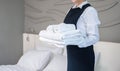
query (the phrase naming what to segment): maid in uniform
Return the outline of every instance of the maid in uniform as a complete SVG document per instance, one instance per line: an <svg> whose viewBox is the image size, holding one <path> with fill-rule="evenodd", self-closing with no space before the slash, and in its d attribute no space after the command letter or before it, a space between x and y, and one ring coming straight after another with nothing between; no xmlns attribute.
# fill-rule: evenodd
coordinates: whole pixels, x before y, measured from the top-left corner
<svg viewBox="0 0 120 71"><path fill-rule="evenodd" d="M64 40L67 46L66 45L67 51L67 58L68 62L67 67L67 71L94 71L94 67L95 59L93 47L94 47L93 44L95 44L98 40L99 42L99 31L98 26L100 23L96 9L89 4L88 1L84 0L72 0L72 1L75 5L70 9L66 16L64 20L64 23L69 24L74 24L76 27L76 29L80 30L81 35L82 34L81 38L77 38L79 39L79 42L78 43L66 42L68 40ZM75 41L74 39L71 41Z"/></svg>

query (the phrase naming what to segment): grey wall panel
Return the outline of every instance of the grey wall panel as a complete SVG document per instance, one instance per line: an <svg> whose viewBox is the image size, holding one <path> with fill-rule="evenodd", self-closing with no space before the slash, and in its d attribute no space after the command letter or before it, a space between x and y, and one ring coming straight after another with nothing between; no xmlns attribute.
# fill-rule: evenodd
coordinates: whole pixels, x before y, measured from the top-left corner
<svg viewBox="0 0 120 71"><path fill-rule="evenodd" d="M72 5L71 0L25 0L25 28L24 26L25 30L23 31L30 33L39 33L40 30L45 29L48 25L53 24L58 24L62 22L63 22L63 20L67 12L73 4ZM109 41L120 42L120 35L119 37L120 33L118 25L119 26L120 24L120 0L88 0L97 10L98 11L101 22L102 23L99 28L100 28L100 37L101 39L99 40L105 41ZM110 36L108 35L112 35L112 37ZM106 34L107 33L109 34Z"/></svg>

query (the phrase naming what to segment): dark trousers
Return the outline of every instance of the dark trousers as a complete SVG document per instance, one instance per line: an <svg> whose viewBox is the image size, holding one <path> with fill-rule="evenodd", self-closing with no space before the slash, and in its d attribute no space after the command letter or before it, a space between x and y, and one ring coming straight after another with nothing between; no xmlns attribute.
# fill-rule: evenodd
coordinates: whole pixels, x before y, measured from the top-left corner
<svg viewBox="0 0 120 71"><path fill-rule="evenodd" d="M78 46L74 45L68 45L67 48L67 57L68 63L67 61L68 64L67 71L94 71L94 67L95 57L93 47L93 45L89 46L85 48L79 48Z"/></svg>

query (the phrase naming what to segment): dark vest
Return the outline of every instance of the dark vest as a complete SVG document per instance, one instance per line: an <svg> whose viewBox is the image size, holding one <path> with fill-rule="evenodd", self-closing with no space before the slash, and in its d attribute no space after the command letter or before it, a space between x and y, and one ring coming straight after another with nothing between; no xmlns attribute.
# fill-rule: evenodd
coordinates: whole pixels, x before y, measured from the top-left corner
<svg viewBox="0 0 120 71"><path fill-rule="evenodd" d="M67 15L66 16L64 20L64 23L69 24L74 24L76 27L77 22L79 18L87 7L92 6L89 4L85 4L82 8L82 9L78 7L79 8L71 8ZM77 27L76 28L77 30Z"/></svg>
<svg viewBox="0 0 120 71"><path fill-rule="evenodd" d="M66 66L68 66L67 71L94 71L94 56L93 45L89 46L85 48L80 48L76 45L67 45L67 61L68 65ZM64 23L69 24L74 24L76 26L78 20L81 15L88 6L90 6L90 4L87 4L83 6L82 9L78 8L72 9L72 7L66 16L64 20Z"/></svg>

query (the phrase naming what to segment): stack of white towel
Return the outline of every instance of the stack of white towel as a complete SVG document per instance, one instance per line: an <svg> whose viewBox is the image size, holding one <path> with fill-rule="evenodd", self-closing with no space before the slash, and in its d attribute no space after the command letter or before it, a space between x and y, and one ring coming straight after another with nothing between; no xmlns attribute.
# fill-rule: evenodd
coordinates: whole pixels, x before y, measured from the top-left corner
<svg viewBox="0 0 120 71"><path fill-rule="evenodd" d="M73 39L77 41L75 42L71 45L75 45L73 44L78 42L77 39L78 41L78 37L79 39L81 35L79 30L76 30L75 25L71 24L59 23L61 24L55 25L50 25L45 29L47 30L44 30L40 31L39 35L40 37L38 38L42 41L45 41L55 45L58 47L65 47L67 42L70 41L68 42L72 42Z"/></svg>

